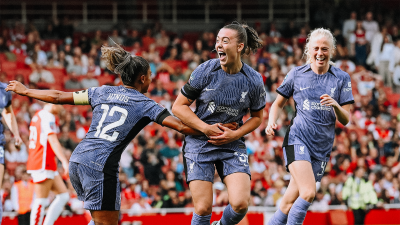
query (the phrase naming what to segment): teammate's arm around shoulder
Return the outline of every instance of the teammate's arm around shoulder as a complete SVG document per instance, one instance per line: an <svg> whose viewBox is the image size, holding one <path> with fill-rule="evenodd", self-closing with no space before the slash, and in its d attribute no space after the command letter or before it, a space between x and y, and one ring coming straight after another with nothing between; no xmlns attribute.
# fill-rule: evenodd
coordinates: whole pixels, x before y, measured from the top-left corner
<svg viewBox="0 0 400 225"><path fill-rule="evenodd" d="M64 153L61 145L55 133L53 133L48 135L48 141L55 154L57 157L61 162L64 170L64 175L68 174L69 168L69 163Z"/></svg>
<svg viewBox="0 0 400 225"><path fill-rule="evenodd" d="M30 97L50 103L57 104L75 104L73 92L66 92L55 90L45 90L29 89L24 86L24 85L17 81L10 81L9 85L7 86L6 91L12 91L20 95ZM87 92L86 90L86 94L87 96Z"/></svg>

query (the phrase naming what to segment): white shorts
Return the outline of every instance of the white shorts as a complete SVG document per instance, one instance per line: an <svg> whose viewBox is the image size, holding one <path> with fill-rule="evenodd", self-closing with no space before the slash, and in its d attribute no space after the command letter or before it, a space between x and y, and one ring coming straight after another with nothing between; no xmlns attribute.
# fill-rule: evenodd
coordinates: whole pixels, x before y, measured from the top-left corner
<svg viewBox="0 0 400 225"><path fill-rule="evenodd" d="M46 170L28 170L27 172L32 176L34 184L35 183L39 183L45 181L47 179L54 179L55 176L59 175L58 171Z"/></svg>

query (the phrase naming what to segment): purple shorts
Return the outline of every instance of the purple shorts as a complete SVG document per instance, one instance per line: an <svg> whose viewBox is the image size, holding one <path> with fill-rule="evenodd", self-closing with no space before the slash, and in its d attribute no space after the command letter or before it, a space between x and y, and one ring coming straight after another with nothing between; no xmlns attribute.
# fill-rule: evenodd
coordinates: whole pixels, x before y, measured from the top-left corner
<svg viewBox="0 0 400 225"><path fill-rule="evenodd" d="M311 156L307 147L307 146L299 144L294 144L296 145L290 145L283 147L285 161L286 163L286 168L289 173L289 166L292 162L302 160L307 161L311 163L315 179L316 182L320 182L322 177L323 177L327 163L327 161L322 161L315 158Z"/></svg>

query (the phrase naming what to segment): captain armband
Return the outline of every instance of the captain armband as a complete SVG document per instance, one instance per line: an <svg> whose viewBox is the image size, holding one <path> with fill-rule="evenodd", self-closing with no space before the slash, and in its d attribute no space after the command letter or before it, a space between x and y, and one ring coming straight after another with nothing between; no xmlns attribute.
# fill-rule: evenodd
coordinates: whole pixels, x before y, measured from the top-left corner
<svg viewBox="0 0 400 225"><path fill-rule="evenodd" d="M89 104L88 90L81 90L83 91L78 91L73 93L74 104L77 105L89 105L90 103Z"/></svg>

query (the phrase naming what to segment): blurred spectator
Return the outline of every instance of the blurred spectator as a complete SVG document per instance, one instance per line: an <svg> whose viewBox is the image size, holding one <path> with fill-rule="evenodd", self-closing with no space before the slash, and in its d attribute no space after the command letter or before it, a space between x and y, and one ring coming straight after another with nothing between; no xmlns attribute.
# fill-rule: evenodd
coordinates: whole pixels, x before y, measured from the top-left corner
<svg viewBox="0 0 400 225"><path fill-rule="evenodd" d="M109 46L113 46L114 44L115 43L119 45L122 45L123 43L123 38L119 36L118 31L119 30L114 29L112 32L111 36L109 37L108 42Z"/></svg>
<svg viewBox="0 0 400 225"><path fill-rule="evenodd" d="M93 37L91 40L91 44L92 46L96 46L96 48L100 47L103 41L101 35L102 37L102 33L101 30L97 30L95 33L94 39Z"/></svg>
<svg viewBox="0 0 400 225"><path fill-rule="evenodd" d="M140 197L139 201L133 204L128 213L130 215L141 215L143 213L150 213L152 209L152 208L148 203L145 197Z"/></svg>
<svg viewBox="0 0 400 225"><path fill-rule="evenodd" d="M43 69L43 68L41 64L38 64L34 67L35 69L32 74L29 75L29 81L33 83L37 83L42 82L50 84L56 83L53 75L50 71Z"/></svg>
<svg viewBox="0 0 400 225"><path fill-rule="evenodd" d="M69 78L65 83L64 87L68 90L69 89L75 90L82 89L84 88L82 84L79 80L77 75L74 71L70 73L69 74ZM78 59L77 57L74 58Z"/></svg>
<svg viewBox="0 0 400 225"><path fill-rule="evenodd" d="M41 37L45 40L52 40L60 38L58 36L58 35L57 31L54 29L54 25L52 23L48 23L45 29L41 33Z"/></svg>
<svg viewBox="0 0 400 225"><path fill-rule="evenodd" d="M348 52L346 46L346 41L344 37L341 32L341 29L339 28L335 28L333 33L334 37L336 40L336 51L335 58L337 59L341 59L348 56Z"/></svg>
<svg viewBox="0 0 400 225"><path fill-rule="evenodd" d="M395 47L393 51L393 54L390 59L389 68L390 71L393 75L393 81L395 90L398 94L400 91L400 39L395 42Z"/></svg>
<svg viewBox="0 0 400 225"><path fill-rule="evenodd" d="M68 65L67 69L67 73L73 73L77 75L85 75L87 72L87 70L82 64L80 57L76 56L74 56L73 59L73 64Z"/></svg>
<svg viewBox="0 0 400 225"><path fill-rule="evenodd" d="M47 56L45 52L41 50L41 47L39 43L37 43L34 45L34 49L25 60L25 63L28 65L37 64L42 66L46 66L47 64Z"/></svg>
<svg viewBox="0 0 400 225"><path fill-rule="evenodd" d="M172 158L179 155L181 152L179 150L177 145L176 144L175 140L171 138L171 139L168 140L168 144L160 150L160 154L164 157L168 158ZM182 190L177 190L180 191Z"/></svg>
<svg viewBox="0 0 400 225"><path fill-rule="evenodd" d="M135 29L131 31L131 36L128 36L125 40L124 45L129 47L134 46L132 45L136 42L140 42L138 43L141 44L141 37L140 39L139 34L137 30Z"/></svg>
<svg viewBox="0 0 400 225"><path fill-rule="evenodd" d="M175 69L174 73L170 75L170 80L173 82L178 82L176 81L181 80L186 81L187 79L187 78L184 74L182 70L182 67L178 65L178 66L175 67Z"/></svg>
<svg viewBox="0 0 400 225"><path fill-rule="evenodd" d="M213 183L213 206L223 206L228 204L228 193L223 183L219 181Z"/></svg>
<svg viewBox="0 0 400 225"><path fill-rule="evenodd" d="M394 43L398 41L400 38L400 33L397 25L394 25L392 28L391 32L392 40Z"/></svg>
<svg viewBox="0 0 400 225"><path fill-rule="evenodd" d="M273 41L270 45L269 43L269 47L268 49L269 53L278 53L282 48L283 50L283 44L284 43L280 42L280 38L278 36L274 36L273 39Z"/></svg>
<svg viewBox="0 0 400 225"><path fill-rule="evenodd" d="M73 36L74 28L72 23L69 19L68 16L64 16L63 20L62 21L59 26L58 30L59 34L59 37L63 39L67 37L71 37Z"/></svg>
<svg viewBox="0 0 400 225"><path fill-rule="evenodd" d="M370 65L374 65L382 50L382 47L384 43L384 42L386 35L391 42L391 39L390 34L387 33L387 29L386 27L382 27L381 30L381 32L377 32L373 37L372 41L371 42L370 52L367 59L367 64ZM376 63L375 66L377 66Z"/></svg>
<svg viewBox="0 0 400 225"><path fill-rule="evenodd" d="M66 56L64 51L59 51L58 56L58 61L61 67L62 66L63 68L67 68L69 64L68 60L66 60Z"/></svg>
<svg viewBox="0 0 400 225"><path fill-rule="evenodd" d="M151 45L149 44L155 43L155 39L152 36L152 31L149 27L147 30L146 28L146 32L145 34L142 38L142 48L146 51L147 51L149 46Z"/></svg>
<svg viewBox="0 0 400 225"><path fill-rule="evenodd" d="M383 80L385 85L391 87L392 87L393 83L392 78L392 74L390 73L389 66L390 59L391 61L393 57L393 52L395 47L393 43L391 41L388 36L384 36L383 38L383 42L381 48L381 49L375 59L375 65L378 69L378 71Z"/></svg>
<svg viewBox="0 0 400 225"><path fill-rule="evenodd" d="M343 24L343 32L342 30L343 37L344 37L347 44L346 45L347 48L349 53L348 55L352 57L353 55L354 57L355 53L351 47L350 42L351 44L351 39L354 39L354 33L356 29L357 17L357 13L354 11L352 11L350 15L350 18L346 20L345 21Z"/></svg>
<svg viewBox="0 0 400 225"><path fill-rule="evenodd" d="M170 41L170 39L165 30L161 29L159 34L155 38L155 42L158 47L167 47L169 45Z"/></svg>
<svg viewBox="0 0 400 225"><path fill-rule="evenodd" d="M378 23L374 20L373 19L373 13L370 11L366 13L365 20L364 19L362 23L364 30L365 28L366 34L366 40L370 43L372 42L372 38L373 40L375 34L379 32L379 27Z"/></svg>
<svg viewBox="0 0 400 225"><path fill-rule="evenodd" d="M354 49L356 62L357 65L365 65L367 57L367 47L366 32L362 25L362 23L361 21L357 21L356 25L354 45Z"/></svg>
<svg viewBox="0 0 400 225"><path fill-rule="evenodd" d="M98 80L94 78L94 73L92 72L88 72L85 78L81 80L81 83L84 89L87 89L91 87L99 87L99 82Z"/></svg>
<svg viewBox="0 0 400 225"><path fill-rule="evenodd" d="M77 145L71 138L69 132L69 127L67 126L63 126L61 130L62 130L61 135L59 138L59 141L62 146L66 149L71 150L69 151L74 151L74 150Z"/></svg>
<svg viewBox="0 0 400 225"><path fill-rule="evenodd" d="M352 75L356 68L356 66L352 61L347 58L349 57L344 57L340 60L338 60L335 62L335 66L348 73Z"/></svg>
<svg viewBox="0 0 400 225"><path fill-rule="evenodd" d="M34 198L34 184L32 183L30 175L27 172L25 168L22 172L22 179L19 181L15 182L11 189L11 201L13 205L13 209L17 212L18 212L18 217L17 215L18 223L20 225L29 225L30 223L31 205Z"/></svg>
<svg viewBox="0 0 400 225"><path fill-rule="evenodd" d="M312 204L309 209L311 211L321 212L325 212L329 210L329 200L326 198L325 197L324 193L320 188L316 193L314 201L313 200Z"/></svg>
<svg viewBox="0 0 400 225"><path fill-rule="evenodd" d="M8 52L9 50L6 43L5 39L1 36L0 37L0 53Z"/></svg>
<svg viewBox="0 0 400 225"><path fill-rule="evenodd" d="M163 88L163 84L160 80L156 80L155 86L153 90L150 92L151 96L158 96L160 97L164 95L167 91Z"/></svg>
<svg viewBox="0 0 400 225"><path fill-rule="evenodd" d="M378 202L377 196L374 190L371 182L364 179L365 168L359 167L355 170L354 176L349 176L343 188L343 200L348 200L348 205L353 211L355 222L355 224L364 224L364 220L366 215L366 210L371 208L370 204L371 205L376 205Z"/></svg>

